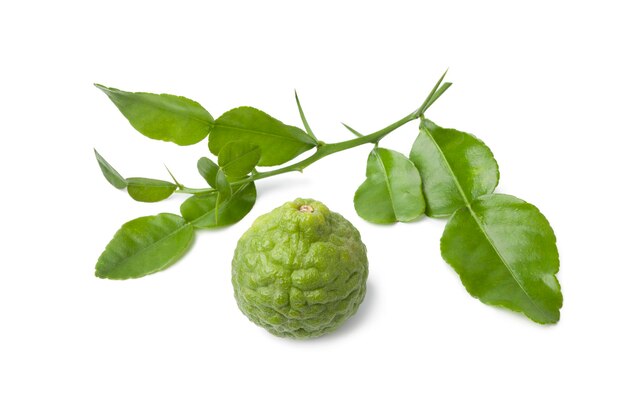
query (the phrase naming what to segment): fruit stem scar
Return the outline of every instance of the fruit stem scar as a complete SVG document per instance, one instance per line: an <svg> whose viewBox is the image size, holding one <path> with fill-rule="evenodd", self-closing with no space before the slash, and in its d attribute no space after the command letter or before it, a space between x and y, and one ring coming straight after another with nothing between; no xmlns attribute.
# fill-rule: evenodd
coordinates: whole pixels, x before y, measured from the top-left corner
<svg viewBox="0 0 626 417"><path fill-rule="evenodd" d="M302 212L304 212L311 213L315 211L313 207L309 205L302 205L299 207L299 211Z"/></svg>

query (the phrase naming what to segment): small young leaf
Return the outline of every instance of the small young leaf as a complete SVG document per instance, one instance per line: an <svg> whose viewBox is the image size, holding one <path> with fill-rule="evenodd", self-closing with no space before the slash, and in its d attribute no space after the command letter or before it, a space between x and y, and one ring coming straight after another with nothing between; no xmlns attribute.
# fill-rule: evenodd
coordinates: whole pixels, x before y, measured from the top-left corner
<svg viewBox="0 0 626 417"><path fill-rule="evenodd" d="M118 189L122 189L126 188L127 184L126 180L97 152L94 148L95 155L101 170L103 174L109 183Z"/></svg>
<svg viewBox="0 0 626 417"><path fill-rule="evenodd" d="M214 162L208 158L202 157L198 160L197 167L200 174L206 181L211 187L216 188L216 176L219 169L219 166Z"/></svg>
<svg viewBox="0 0 626 417"><path fill-rule="evenodd" d="M257 164L261 156L260 148L256 145L241 141L233 141L225 144L220 151L218 157L218 161L219 165L226 175L233 177L242 177L250 173Z"/></svg>
<svg viewBox="0 0 626 417"><path fill-rule="evenodd" d="M457 210L447 224L441 240L441 253L446 262L452 266L459 275L468 292L486 304L501 306L524 314L532 320L542 324L555 323L559 320L562 296L556 274L560 266L555 235L546 218L532 205L512 196L500 194L491 194L480 197L467 206Z"/></svg>
<svg viewBox="0 0 626 417"><path fill-rule="evenodd" d="M452 129L445 129L438 126L429 120L423 120L418 137L414 143L409 157L421 173L426 203L426 215L433 217L443 217L451 215L458 209L467 205L477 197L493 192L498 183L499 177L498 166L490 150L481 140L470 134Z"/></svg>
<svg viewBox="0 0 626 417"><path fill-rule="evenodd" d="M234 192L231 198L218 205L217 203L218 197L214 194L206 196L193 196L187 199L181 206L181 215L196 228L212 228L234 224L243 218L253 208L256 198L256 189L254 183L250 182Z"/></svg>
<svg viewBox="0 0 626 417"><path fill-rule="evenodd" d="M391 223L399 221L403 222L412 221L424 213L425 204L422 192L420 175L418 171L409 159L400 153L392 150L375 147L369 155L367 163L366 180L357 190L354 197L355 208L360 217L374 223Z"/></svg>
<svg viewBox="0 0 626 417"><path fill-rule="evenodd" d="M167 213L157 215L138 218L125 223L117 232L97 261L95 275L101 278L118 279L138 278L164 269L180 258L189 247L193 239L194 231L192 226L179 216Z"/></svg>
<svg viewBox="0 0 626 417"><path fill-rule="evenodd" d="M259 110L249 107L239 107L225 113L217 119L209 137L209 150L217 156L226 144L233 141L242 141L259 147L261 155L258 165L263 166L279 165L288 161L317 145L317 141L299 128L287 125Z"/></svg>
<svg viewBox="0 0 626 417"><path fill-rule="evenodd" d="M212 116L199 103L184 97L166 94L138 93L128 92L95 84L98 88L106 94L128 120L134 128L147 137L154 139L172 142L182 146L194 144L207 137L214 123Z"/></svg>
<svg viewBox="0 0 626 417"><path fill-rule="evenodd" d="M131 197L137 201L144 202L157 202L166 199L175 191L177 187L175 184L165 181L154 179L133 177L131 178L127 178L128 188L128 192Z"/></svg>
<svg viewBox="0 0 626 417"><path fill-rule="evenodd" d="M216 188L220 196L219 201L224 201L230 198L232 194L232 189L227 177L223 170L219 169L216 175Z"/></svg>

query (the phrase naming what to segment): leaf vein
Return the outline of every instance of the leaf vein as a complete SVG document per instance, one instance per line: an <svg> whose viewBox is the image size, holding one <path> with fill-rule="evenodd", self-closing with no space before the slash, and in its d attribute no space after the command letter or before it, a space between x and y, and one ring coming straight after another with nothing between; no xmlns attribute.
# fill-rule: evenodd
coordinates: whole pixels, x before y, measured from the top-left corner
<svg viewBox="0 0 626 417"><path fill-rule="evenodd" d="M471 215L474 220L487 241L498 257L501 262L505 267L513 279L521 290L535 308L547 317L553 316L543 308L537 305L532 297L528 293L525 288L522 284L521 280L510 266L506 260L500 252L494 242L489 235L486 230L483 224L475 213L469 204L467 207Z"/></svg>
<svg viewBox="0 0 626 417"><path fill-rule="evenodd" d="M378 151L373 154L375 154L377 161L380 165L382 167L383 175L385 183L389 196L390 203L394 214L395 219L398 220L398 213L395 205L390 181L386 171L386 168Z"/></svg>
<svg viewBox="0 0 626 417"><path fill-rule="evenodd" d="M292 142L314 146L316 144L313 142L305 142L298 139L292 136L287 136L287 135L271 133L253 129L234 126L216 122L214 126L214 131L213 129L212 134L214 134L216 128L220 127L224 129L228 129L241 131L256 134L275 137L285 139Z"/></svg>
<svg viewBox="0 0 626 417"><path fill-rule="evenodd" d="M459 192L462 197L466 207L470 208L470 202L461 186L459 181L443 151L439 145L434 138L432 134L426 126L424 130L440 154L445 164L448 169L455 184Z"/></svg>
<svg viewBox="0 0 626 417"><path fill-rule="evenodd" d="M170 233L152 242L146 246L126 257L117 262L112 266L106 270L109 274L113 270L125 264L135 257L142 253L146 250L153 246L177 233L190 224L185 222L179 227ZM135 237L137 236L126 233L126 237L133 239L136 243ZM166 226L156 226L162 229Z"/></svg>

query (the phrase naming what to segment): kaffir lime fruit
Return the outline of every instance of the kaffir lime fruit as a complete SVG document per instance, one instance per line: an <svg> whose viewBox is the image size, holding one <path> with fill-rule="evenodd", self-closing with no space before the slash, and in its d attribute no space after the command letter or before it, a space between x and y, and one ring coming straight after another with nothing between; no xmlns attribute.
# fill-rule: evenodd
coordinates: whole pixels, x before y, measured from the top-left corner
<svg viewBox="0 0 626 417"><path fill-rule="evenodd" d="M278 336L304 339L321 336L336 329L356 312L365 295L368 264L365 247L356 228L342 216L329 210L323 203L310 199L297 199L260 216L239 240L232 263L232 280L236 300L241 311L253 322Z"/></svg>

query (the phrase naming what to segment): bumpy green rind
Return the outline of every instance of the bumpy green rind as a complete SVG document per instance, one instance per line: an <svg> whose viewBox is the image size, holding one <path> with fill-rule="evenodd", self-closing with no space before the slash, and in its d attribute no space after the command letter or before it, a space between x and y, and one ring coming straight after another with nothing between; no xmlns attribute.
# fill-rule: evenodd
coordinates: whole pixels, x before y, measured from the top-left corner
<svg viewBox="0 0 626 417"><path fill-rule="evenodd" d="M232 263L232 280L236 300L241 311L253 322L277 336L303 339L321 336L336 329L356 312L365 295L368 264L365 246L362 242L358 230L342 216L329 210L323 203L309 199L295 199L258 218L239 240ZM301 206L310 206L313 212L300 211Z"/></svg>

